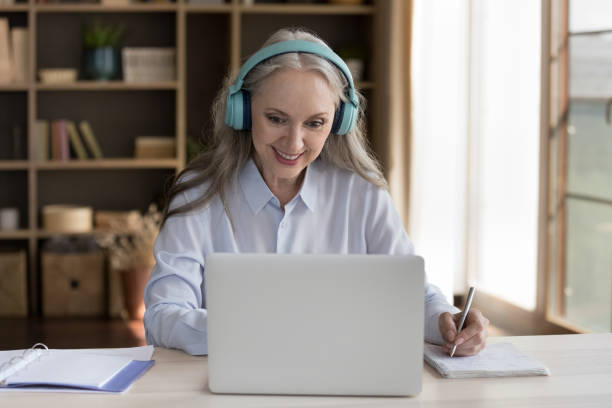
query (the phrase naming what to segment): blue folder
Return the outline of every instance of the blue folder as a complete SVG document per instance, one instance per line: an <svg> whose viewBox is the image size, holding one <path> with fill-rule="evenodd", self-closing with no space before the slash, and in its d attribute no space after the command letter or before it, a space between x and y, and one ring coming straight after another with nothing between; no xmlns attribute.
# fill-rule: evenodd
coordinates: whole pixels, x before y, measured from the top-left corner
<svg viewBox="0 0 612 408"><path fill-rule="evenodd" d="M77 386L68 384L48 383L12 383L2 386L5 388L30 388L43 389L47 388L60 389L76 389L120 393L126 390L154 364L155 360L143 361L133 360L101 387L89 386Z"/></svg>

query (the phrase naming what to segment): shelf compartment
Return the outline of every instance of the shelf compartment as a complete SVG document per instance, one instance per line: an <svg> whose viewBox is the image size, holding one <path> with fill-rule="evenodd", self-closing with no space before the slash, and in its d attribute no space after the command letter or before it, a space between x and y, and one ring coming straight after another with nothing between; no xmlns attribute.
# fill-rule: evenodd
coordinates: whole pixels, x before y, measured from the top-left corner
<svg viewBox="0 0 612 408"><path fill-rule="evenodd" d="M2 186L2 192L0 195L0 208L17 208L19 215L18 227L17 232L13 230L9 231L1 231L9 235L17 233L20 230L27 229L29 225L28 218L28 175L27 171L13 170L9 171L0 171L0 186Z"/></svg>
<svg viewBox="0 0 612 408"><path fill-rule="evenodd" d="M134 153L134 141L137 136L175 136L176 130L176 91L132 91L111 92L103 91L88 91L42 92L38 95L37 104L38 119L52 120L59 119L68 119L77 123L82 120L88 120L103 153L106 159L133 157Z"/></svg>
<svg viewBox="0 0 612 408"><path fill-rule="evenodd" d="M176 13L155 13L145 12L125 14L121 13L94 13L74 14L62 12L58 13L39 14L37 20L36 50L37 48L36 70L46 68L74 68L78 70L80 79L85 79L83 65L82 25L98 22L104 25L109 24L123 24L126 28L125 34L120 42L121 47L176 47ZM120 65L117 77L122 78L122 69ZM71 86L70 84L61 84L61 90ZM81 85L77 83L76 87L96 85Z"/></svg>
<svg viewBox="0 0 612 408"><path fill-rule="evenodd" d="M222 86L230 62L230 40L229 36L231 20L229 15L215 14L193 14L186 17L187 26L186 31L186 84L185 88L186 98L186 135L189 140L194 141L207 137L212 128L211 109L214 98ZM215 41L202 42L202 38L215 38ZM212 54L216 58L209 58Z"/></svg>
<svg viewBox="0 0 612 408"><path fill-rule="evenodd" d="M0 93L0 129L0 161L13 161L11 160L19 161L27 159L28 146L27 139L28 132L27 127L27 92L15 91L17 92L4 92Z"/></svg>
<svg viewBox="0 0 612 408"><path fill-rule="evenodd" d="M244 60L259 48L268 37L279 29L285 27L306 27L316 33L322 38L339 54L343 48L351 48L358 47L362 48L364 56L364 71L361 81L373 84L372 68L370 62L374 58L373 30L374 20L373 15L368 14L358 15L336 15L288 14L279 19L278 15L271 13L257 13L242 15L242 22L243 28L241 38L241 59ZM326 9L332 6L315 6ZM337 29L343 27L342 31Z"/></svg>
<svg viewBox="0 0 612 408"><path fill-rule="evenodd" d="M132 169L122 170L88 169L77 172L65 170L38 173L38 209L40 214L43 206L54 204L67 204L81 206L90 206L95 210L121 211L134 210L145 211L152 202L161 203L165 187L176 172L172 169ZM91 184L95 179L95 189Z"/></svg>

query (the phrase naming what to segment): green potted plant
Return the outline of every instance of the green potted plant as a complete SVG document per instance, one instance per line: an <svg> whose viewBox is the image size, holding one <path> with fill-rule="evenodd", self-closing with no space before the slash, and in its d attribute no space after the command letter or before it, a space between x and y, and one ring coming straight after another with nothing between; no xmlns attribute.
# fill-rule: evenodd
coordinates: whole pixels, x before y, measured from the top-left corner
<svg viewBox="0 0 612 408"><path fill-rule="evenodd" d="M89 79L102 80L109 80L115 78L119 70L119 62L118 45L124 33L125 29L124 25L120 24L103 24L96 20L93 24L88 24L83 26L84 66L84 76Z"/></svg>

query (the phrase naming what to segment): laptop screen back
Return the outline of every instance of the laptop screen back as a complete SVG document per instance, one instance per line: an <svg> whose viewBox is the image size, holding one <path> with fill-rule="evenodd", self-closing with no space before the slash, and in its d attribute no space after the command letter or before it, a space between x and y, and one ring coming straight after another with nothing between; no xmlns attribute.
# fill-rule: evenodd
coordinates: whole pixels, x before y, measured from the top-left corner
<svg viewBox="0 0 612 408"><path fill-rule="evenodd" d="M358 255L210 254L206 260L206 305L208 313L209 385L211 391L221 393L369 395L414 395L420 392L423 360L424 271L423 258L412 256Z"/></svg>

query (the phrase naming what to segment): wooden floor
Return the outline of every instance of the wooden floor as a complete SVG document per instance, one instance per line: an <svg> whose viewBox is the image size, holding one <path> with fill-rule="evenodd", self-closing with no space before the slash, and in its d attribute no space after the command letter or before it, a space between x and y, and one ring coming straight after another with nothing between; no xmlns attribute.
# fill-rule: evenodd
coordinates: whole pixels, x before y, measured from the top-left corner
<svg viewBox="0 0 612 408"><path fill-rule="evenodd" d="M12 319L2 318L0 322L0 350L19 349L29 348L36 343L41 342L51 348L108 348L131 347L145 345L144 327L142 321L131 321L100 319L52 319L48 318Z"/></svg>

